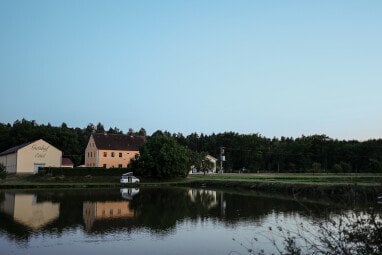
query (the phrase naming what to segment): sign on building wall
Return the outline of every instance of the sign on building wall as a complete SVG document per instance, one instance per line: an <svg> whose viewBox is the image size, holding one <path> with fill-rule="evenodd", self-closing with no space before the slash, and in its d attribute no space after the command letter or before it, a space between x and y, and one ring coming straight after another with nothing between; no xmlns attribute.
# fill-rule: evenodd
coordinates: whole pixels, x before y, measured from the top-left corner
<svg viewBox="0 0 382 255"><path fill-rule="evenodd" d="M32 147L31 148L34 153L34 157L38 159L44 159L46 156L46 152L47 154L49 147L50 149L50 146L42 145L32 145Z"/></svg>

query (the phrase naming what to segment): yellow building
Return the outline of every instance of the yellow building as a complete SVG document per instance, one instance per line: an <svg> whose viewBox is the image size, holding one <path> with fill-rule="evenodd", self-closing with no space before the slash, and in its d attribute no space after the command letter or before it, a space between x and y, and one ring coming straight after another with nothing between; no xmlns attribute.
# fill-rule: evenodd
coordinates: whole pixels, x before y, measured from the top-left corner
<svg viewBox="0 0 382 255"><path fill-rule="evenodd" d="M60 167L62 158L62 152L50 144L41 139L36 141L28 143L23 144L9 149L1 153L0 154L0 164L3 164L6 168L6 172L11 173L32 174L37 172L40 167Z"/></svg>
<svg viewBox="0 0 382 255"><path fill-rule="evenodd" d="M119 134L113 134L95 133L90 136L89 141L85 150L85 166L88 167L120 168L124 168L128 166L131 160L139 153L139 149L144 143L146 139L144 136L134 136Z"/></svg>

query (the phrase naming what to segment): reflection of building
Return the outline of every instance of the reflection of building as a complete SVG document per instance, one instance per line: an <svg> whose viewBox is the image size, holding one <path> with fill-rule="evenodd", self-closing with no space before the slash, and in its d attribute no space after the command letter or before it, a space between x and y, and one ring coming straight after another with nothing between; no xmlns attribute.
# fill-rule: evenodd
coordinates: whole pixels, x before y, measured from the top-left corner
<svg viewBox="0 0 382 255"><path fill-rule="evenodd" d="M139 152L139 147L142 146L146 139L144 136L134 136L119 134L105 134L97 133L90 136L88 144L85 151L85 165L88 167L101 167L110 168L127 167L130 162Z"/></svg>
<svg viewBox="0 0 382 255"><path fill-rule="evenodd" d="M113 202L112 201L108 202L83 202L83 217L85 225L87 230L90 230L94 222L98 220L104 220L120 218L130 218L135 217L134 210L129 208L130 201Z"/></svg>
<svg viewBox="0 0 382 255"><path fill-rule="evenodd" d="M194 189L190 189L188 192L191 202L195 203L198 202L205 206L209 209L217 205L218 203L217 196L217 192L212 190Z"/></svg>
<svg viewBox="0 0 382 255"><path fill-rule="evenodd" d="M9 173L37 173L39 167L60 167L61 165L62 152L48 143L41 139L36 141L20 145L9 149L1 153L0 154L0 163L6 166L6 171Z"/></svg>
<svg viewBox="0 0 382 255"><path fill-rule="evenodd" d="M36 201L36 195L30 194L17 194L5 193L5 197L4 201L0 205L0 211L12 217L15 221L28 227L32 229L38 229L46 225L59 217L60 203L44 202L40 203Z"/></svg>

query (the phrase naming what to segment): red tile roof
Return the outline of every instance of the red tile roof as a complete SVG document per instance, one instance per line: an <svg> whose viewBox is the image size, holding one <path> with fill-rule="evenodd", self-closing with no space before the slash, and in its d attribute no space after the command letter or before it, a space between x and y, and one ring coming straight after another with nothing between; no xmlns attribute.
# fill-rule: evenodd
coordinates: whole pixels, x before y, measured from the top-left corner
<svg viewBox="0 0 382 255"><path fill-rule="evenodd" d="M146 140L146 136L134 136L119 134L109 134L97 133L92 135L96 145L97 149L104 150L117 150L134 151L138 151L141 146L143 145Z"/></svg>
<svg viewBox="0 0 382 255"><path fill-rule="evenodd" d="M66 166L73 166L74 165L71 159L69 158L64 157L63 156L61 165Z"/></svg>

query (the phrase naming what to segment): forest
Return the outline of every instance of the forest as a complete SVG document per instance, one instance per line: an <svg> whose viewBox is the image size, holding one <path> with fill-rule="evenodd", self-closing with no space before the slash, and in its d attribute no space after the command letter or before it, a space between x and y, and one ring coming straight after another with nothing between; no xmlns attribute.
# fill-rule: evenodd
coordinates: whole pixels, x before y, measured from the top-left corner
<svg viewBox="0 0 382 255"><path fill-rule="evenodd" d="M366 141L348 140L337 140L322 134L294 138L290 137L268 138L256 133L252 134L241 134L234 132L214 133L209 135L193 133L186 136L181 133L173 133L157 130L150 137L161 135L170 136L176 139L178 143L196 152L205 152L219 159L220 148L224 146L224 153L226 160L223 165L226 172L243 170L247 172L306 172L321 173L330 172L352 172L357 173L382 172L382 139L375 139ZM43 139L63 151L63 155L71 158L76 165L84 164L84 152L90 135L95 132L106 132L111 134L148 135L143 127L137 132L130 128L126 133L116 127L106 130L101 123L95 125L91 123L84 128L76 127L69 127L63 122L60 127L49 124L39 124L32 120L21 119L12 123L0 123L0 152L17 145L39 139Z"/></svg>

